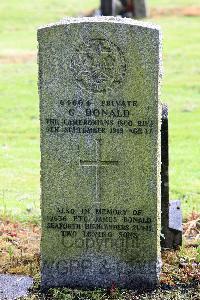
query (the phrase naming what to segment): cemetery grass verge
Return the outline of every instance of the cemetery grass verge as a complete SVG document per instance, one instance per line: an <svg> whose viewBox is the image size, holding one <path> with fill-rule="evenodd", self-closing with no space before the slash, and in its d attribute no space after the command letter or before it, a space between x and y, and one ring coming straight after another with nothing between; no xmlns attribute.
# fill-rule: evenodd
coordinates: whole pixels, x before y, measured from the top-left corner
<svg viewBox="0 0 200 300"><path fill-rule="evenodd" d="M1 1L0 8L7 12L1 16L1 46L0 59L1 67L0 74L2 79L0 85L0 118L1 122L0 141L0 166L1 170L0 179L0 214L5 220L8 216L21 221L34 220L38 223L40 214L39 205L40 194L39 183L39 163L40 159L39 146L39 117L38 105L36 51L37 47L36 38L36 29L39 25L57 20L66 15L75 15L83 11L97 6L99 2L94 0L86 1L76 1L38 1L30 2L24 0L20 2L14 0L11 7L8 1ZM200 183L200 158L198 154L200 145L199 136L200 121L199 116L200 111L198 82L200 81L197 63L200 59L199 42L199 17L173 16L150 19L150 21L160 25L163 32L163 43L164 75L162 87L162 102L167 102L169 106L170 146L170 199L180 199L182 203L184 218L192 211L199 211ZM161 3L154 0L151 5L165 8L183 6L197 6L199 1L172 1L166 0ZM27 21L27 16L33 11L37 13L31 15L31 19ZM24 13L19 10L23 5ZM53 8L57 2L57 9ZM38 4L41 8L36 10Z"/></svg>

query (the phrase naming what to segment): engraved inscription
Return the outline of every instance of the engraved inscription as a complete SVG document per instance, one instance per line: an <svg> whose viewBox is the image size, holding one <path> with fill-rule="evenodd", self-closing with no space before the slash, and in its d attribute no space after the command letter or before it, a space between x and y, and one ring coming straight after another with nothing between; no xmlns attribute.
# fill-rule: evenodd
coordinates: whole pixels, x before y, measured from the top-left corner
<svg viewBox="0 0 200 300"><path fill-rule="evenodd" d="M150 235L155 231L151 216L147 215L142 209L138 208L133 209L119 208L86 208L78 209L66 207L63 206L52 211L52 213L45 218L46 227L50 230L52 230L62 236L62 243L66 250L74 247L86 250L104 251L107 249L116 249L116 245L121 254L131 252L133 248L137 248L141 242L144 243L140 236L146 234Z"/></svg>
<svg viewBox="0 0 200 300"><path fill-rule="evenodd" d="M104 39L93 39L85 42L77 46L73 55L71 62L71 69L78 83L83 87L94 92L105 92L109 89L116 87L121 83L125 75L126 71L126 65L124 56L120 48L109 41Z"/></svg>

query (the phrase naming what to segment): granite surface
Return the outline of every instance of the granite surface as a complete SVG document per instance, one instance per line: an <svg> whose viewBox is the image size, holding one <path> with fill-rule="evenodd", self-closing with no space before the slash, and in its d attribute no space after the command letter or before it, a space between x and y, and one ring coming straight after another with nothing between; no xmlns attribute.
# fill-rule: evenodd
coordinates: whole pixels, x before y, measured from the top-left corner
<svg viewBox="0 0 200 300"><path fill-rule="evenodd" d="M160 140L161 107L159 97L159 83L161 76L161 40L160 31L157 26L128 19L109 17L97 18L66 18L57 23L41 27L38 31L39 52L38 56L41 134L41 185L42 237L41 245L42 257L42 287L62 286L88 288L116 286L123 288L151 288L157 286L160 270Z"/></svg>
<svg viewBox="0 0 200 300"><path fill-rule="evenodd" d="M169 228L172 229L182 232L183 231L183 227L182 225L183 221L182 218L181 205L181 201L179 200L171 200L169 206Z"/></svg>
<svg viewBox="0 0 200 300"><path fill-rule="evenodd" d="M0 299L3 300L13 300L21 298L19 297L24 297L28 295L28 291L33 285L33 279L30 277L26 276L12 275L4 274L0 274Z"/></svg>

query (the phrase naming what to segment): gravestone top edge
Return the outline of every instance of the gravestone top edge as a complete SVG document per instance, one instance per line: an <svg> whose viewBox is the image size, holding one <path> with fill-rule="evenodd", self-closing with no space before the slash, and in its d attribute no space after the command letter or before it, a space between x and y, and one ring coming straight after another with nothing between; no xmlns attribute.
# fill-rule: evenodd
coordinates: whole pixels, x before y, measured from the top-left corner
<svg viewBox="0 0 200 300"><path fill-rule="evenodd" d="M109 23L125 25L129 25L141 27L154 30L158 30L160 33L161 29L160 26L152 23L135 20L129 18L125 18L108 16L98 16L96 17L66 17L57 22L39 26L38 28L38 32L44 29L51 28L63 25L77 24L84 23Z"/></svg>

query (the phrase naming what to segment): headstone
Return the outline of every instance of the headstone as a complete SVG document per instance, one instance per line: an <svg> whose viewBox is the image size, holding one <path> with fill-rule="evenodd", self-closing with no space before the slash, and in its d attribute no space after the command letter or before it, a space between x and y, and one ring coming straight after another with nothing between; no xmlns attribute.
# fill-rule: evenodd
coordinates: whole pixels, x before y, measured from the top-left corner
<svg viewBox="0 0 200 300"><path fill-rule="evenodd" d="M144 18L148 17L148 13L147 2L146 0L133 0L134 4L134 17L139 18Z"/></svg>
<svg viewBox="0 0 200 300"><path fill-rule="evenodd" d="M42 239L41 243L42 263L42 289L61 286L86 288L111 287L113 284L120 288L152 288L157 285L160 271L160 164L160 122L161 118L159 92L161 48L160 33L158 26L142 23L128 19L109 17L97 18L67 18L57 23L41 27L38 31L39 53L38 57L39 67L40 118L41 122L41 179Z"/></svg>
<svg viewBox="0 0 200 300"><path fill-rule="evenodd" d="M168 108L167 104L162 104L162 114L161 137L161 159L162 163L161 168L161 219L162 230L161 243L162 248L170 248L168 249L176 248L182 244L182 216L181 211L180 202L169 200L169 154L168 131Z"/></svg>
<svg viewBox="0 0 200 300"><path fill-rule="evenodd" d="M115 0L101 0L101 12L103 16L113 16L115 12Z"/></svg>

